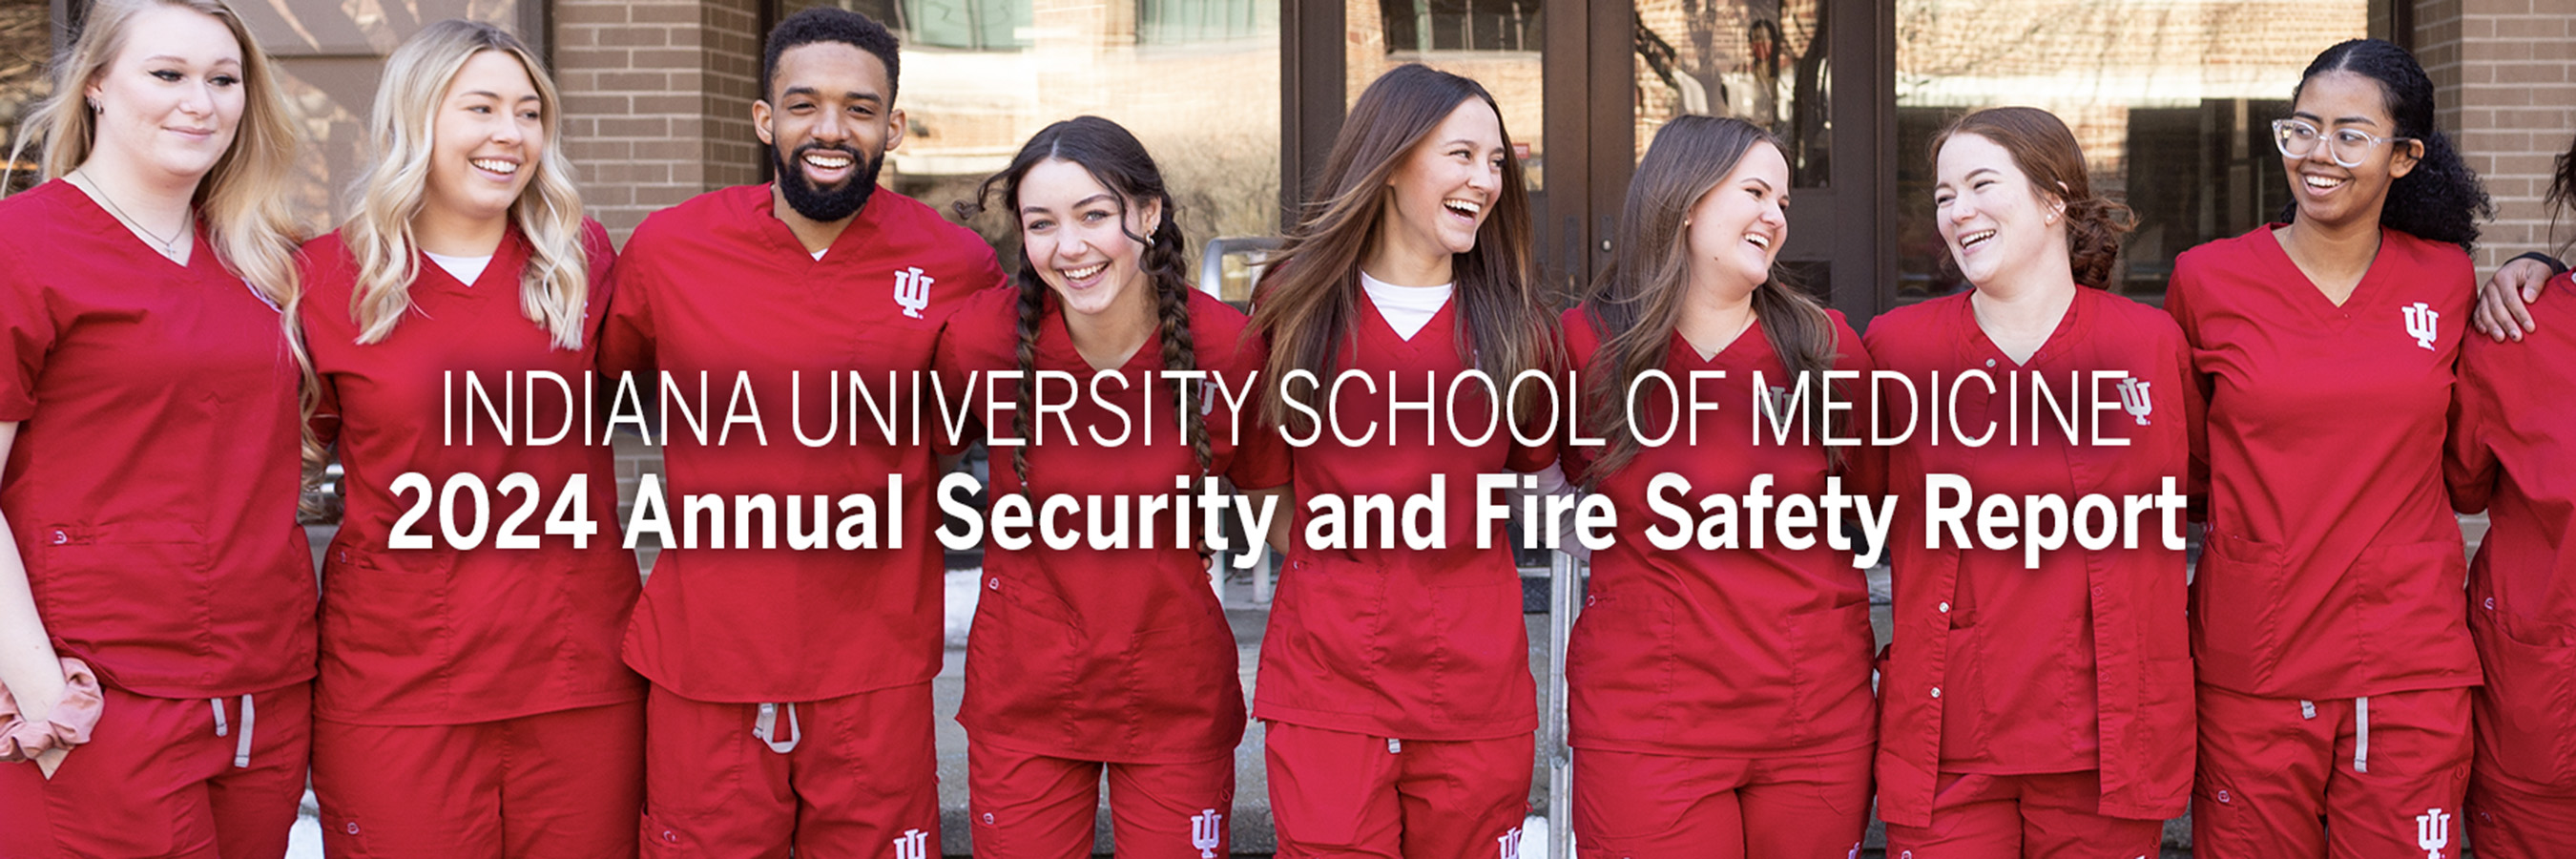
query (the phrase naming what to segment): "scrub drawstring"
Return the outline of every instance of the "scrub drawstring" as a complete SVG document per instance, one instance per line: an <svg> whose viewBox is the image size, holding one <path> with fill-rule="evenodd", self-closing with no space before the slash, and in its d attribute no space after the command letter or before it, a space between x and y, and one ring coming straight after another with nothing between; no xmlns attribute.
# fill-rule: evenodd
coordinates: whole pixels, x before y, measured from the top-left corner
<svg viewBox="0 0 2576 859"><path fill-rule="evenodd" d="M760 703L753 731L754 736L762 741L775 753L786 754L793 751L801 740L801 730L798 725L794 702L783 704L786 709L789 738L783 742L776 740L776 726L778 711L781 705L776 703Z"/></svg>
<svg viewBox="0 0 2576 859"><path fill-rule="evenodd" d="M2366 773L2369 744L2369 696L2354 698L2356 731L2355 753L2352 761L2353 771L2357 773ZM2317 716L2314 701L2300 699L2299 703L2303 719L2313 719Z"/></svg>
<svg viewBox="0 0 2576 859"><path fill-rule="evenodd" d="M255 710L252 695L240 695L241 726L237 736L233 767L248 769L255 727ZM222 698L209 699L212 711L216 736L223 737L233 734L228 723Z"/></svg>

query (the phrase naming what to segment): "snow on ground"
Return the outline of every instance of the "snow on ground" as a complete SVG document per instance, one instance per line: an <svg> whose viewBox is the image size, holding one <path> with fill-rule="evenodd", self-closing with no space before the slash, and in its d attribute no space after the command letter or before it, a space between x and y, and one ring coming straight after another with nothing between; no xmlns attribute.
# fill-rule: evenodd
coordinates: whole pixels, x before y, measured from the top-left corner
<svg viewBox="0 0 2576 859"><path fill-rule="evenodd" d="M945 646L950 649L966 648L968 632L980 593L981 569L952 570L945 573Z"/></svg>
<svg viewBox="0 0 2576 859"><path fill-rule="evenodd" d="M300 815L290 834L290 844L286 859L323 859L324 855L320 825L315 811L317 802L309 789L304 796Z"/></svg>

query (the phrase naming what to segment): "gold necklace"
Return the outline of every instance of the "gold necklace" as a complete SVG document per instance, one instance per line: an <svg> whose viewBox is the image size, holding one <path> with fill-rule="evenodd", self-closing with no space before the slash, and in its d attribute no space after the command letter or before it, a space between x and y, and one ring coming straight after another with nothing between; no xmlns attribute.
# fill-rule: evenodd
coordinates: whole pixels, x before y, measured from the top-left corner
<svg viewBox="0 0 2576 859"><path fill-rule="evenodd" d="M190 235L191 219L184 219L175 235L167 239L147 228L122 210L95 180L76 169L72 175L80 178L82 184L95 194L122 223L158 245L157 249L166 257L175 261L179 259L179 242Z"/></svg>

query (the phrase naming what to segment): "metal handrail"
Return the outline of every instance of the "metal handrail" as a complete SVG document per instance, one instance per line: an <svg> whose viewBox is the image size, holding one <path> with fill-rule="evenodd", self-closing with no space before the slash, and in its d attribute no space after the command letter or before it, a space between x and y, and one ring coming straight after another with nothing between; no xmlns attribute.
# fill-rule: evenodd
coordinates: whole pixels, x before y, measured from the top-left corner
<svg viewBox="0 0 2576 859"><path fill-rule="evenodd" d="M1566 650L1572 628L1583 604L1583 575L1589 565L1562 551L1552 553L1549 624L1548 706L1542 716L1541 754L1548 765L1549 776L1547 856L1551 859L1569 859L1574 856L1574 841L1571 826L1571 756L1567 726L1568 691Z"/></svg>
<svg viewBox="0 0 2576 859"><path fill-rule="evenodd" d="M1254 269L1254 280L1258 279L1258 271L1268 253L1283 247L1283 239L1270 236L1235 236L1214 238L1208 241L1203 249L1198 288L1214 296L1223 297L1223 259L1229 255L1242 254L1251 258L1247 264Z"/></svg>

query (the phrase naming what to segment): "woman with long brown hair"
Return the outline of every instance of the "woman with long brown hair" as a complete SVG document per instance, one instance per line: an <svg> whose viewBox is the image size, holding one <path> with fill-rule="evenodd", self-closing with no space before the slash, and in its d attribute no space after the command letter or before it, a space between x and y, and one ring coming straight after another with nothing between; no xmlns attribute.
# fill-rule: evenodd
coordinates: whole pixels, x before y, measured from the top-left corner
<svg viewBox="0 0 2576 859"><path fill-rule="evenodd" d="M34 762L0 765L0 856L282 856L305 782L317 602L309 546L295 520L304 422L299 400L304 355L293 334L295 229L281 195L297 146L275 70L234 11L220 0L104 0L55 69L53 97L33 110L46 183L0 202L0 320L13 361L0 378L0 511L13 538L0 543L0 760Z"/></svg>
<svg viewBox="0 0 2576 859"><path fill-rule="evenodd" d="M2182 812L2191 775L2192 673L2184 629L2185 561L2178 515L2165 530L2057 549L1966 547L1917 515L1899 515L1890 541L1895 635L1882 672L1878 789L1892 855L1995 857L2129 857L2156 854L2163 821ZM1903 373L1942 419L1889 448L1887 481L1902 510L1928 510L1930 476L1957 475L1983 500L2057 497L2078 536L2092 527L2081 498L2177 494L2187 482L2199 409L2182 334L2165 314L2106 291L2130 212L2092 190L2078 141L2062 121L2041 109L2010 107L1971 112L1934 136L1936 225L1970 291L1899 309L1874 321L1864 341L1882 369ZM2047 418L2042 395L2062 404L2117 396L2126 416L2071 432ZM1905 401L1904 385L1878 392Z"/></svg>
<svg viewBox="0 0 2576 859"><path fill-rule="evenodd" d="M1517 568L1499 540L1481 549L1470 502L1477 474L1545 469L1552 452L1500 430L1455 439L1450 428L1541 421L1535 391L1506 405L1491 394L1524 371L1551 365L1551 322L1531 289L1528 194L1494 100L1472 79L1406 64L1373 81L1350 110L1308 206L1256 297L1252 326L1271 348L1262 376L1267 418L1287 435L1293 497L1447 494L1445 542L1423 548L1341 545L1311 528L1315 511L1300 508L1262 654L1253 716L1266 720L1268 773L1281 856L1361 853L1413 857L1488 855L1515 835L1525 809L1537 719ZM1389 421L1389 399L1437 405ZM1337 387L1333 381L1348 370L1372 380ZM1496 382L1492 390L1474 386L1472 371ZM1452 381L1472 388L1449 398Z"/></svg>
<svg viewBox="0 0 2576 859"><path fill-rule="evenodd" d="M1766 474L1783 495L1879 495L1871 453L1855 445L1830 446L1828 436L1857 442L1862 421L1820 422L1826 396L1850 404L1872 365L1849 324L1788 281L1775 265L1787 232L1789 168L1775 137L1742 120L1684 115L1660 129L1630 184L1615 255L1583 304L1563 316L1569 355L1581 378L1590 422L1607 446L1563 446L1570 475L1613 502L1620 524L1609 546L1593 552L1587 605L1568 645L1570 743L1577 751L1573 785L1576 835L1582 846L1610 856L1821 857L1857 850L1867 823L1874 713L1867 583L1849 554L1826 547L1703 548L1662 541L1648 496L1676 477L1698 492L1737 491ZM1632 425L1631 390L1662 391L1662 385L1690 385L1694 400L1751 404L1758 385L1796 392L1805 433L1794 443L1763 439L1731 411L1693 411L1687 427L1660 393L1642 396ZM1850 372L1849 382L1828 382L1827 371ZM1703 385L1693 373L1725 374Z"/></svg>

